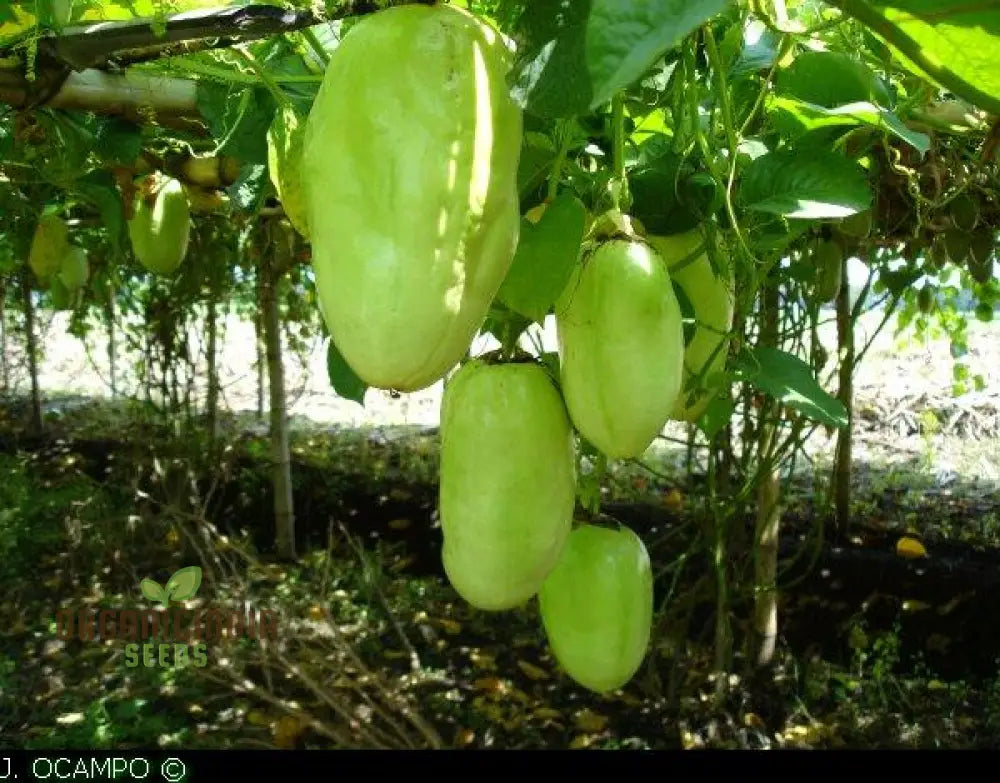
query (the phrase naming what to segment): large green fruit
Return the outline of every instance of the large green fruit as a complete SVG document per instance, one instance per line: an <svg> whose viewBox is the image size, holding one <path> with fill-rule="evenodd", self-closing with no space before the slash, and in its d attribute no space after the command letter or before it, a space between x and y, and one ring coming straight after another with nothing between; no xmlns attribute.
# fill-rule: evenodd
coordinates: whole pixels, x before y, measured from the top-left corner
<svg viewBox="0 0 1000 783"><path fill-rule="evenodd" d="M89 277L89 265L86 252L81 246L69 246L65 254L57 277L69 291L74 292L84 287Z"/></svg>
<svg viewBox="0 0 1000 783"><path fill-rule="evenodd" d="M29 253L29 265L42 288L48 287L51 280L59 271L65 255L70 249L67 226L59 216L49 213L42 215L37 224Z"/></svg>
<svg viewBox="0 0 1000 783"><path fill-rule="evenodd" d="M151 273L167 276L174 273L186 256L190 232L190 208L186 192L178 179L166 178L150 188L151 182L145 180L139 187L140 194L135 203L133 217L128 222L129 235L134 253L138 261Z"/></svg>
<svg viewBox="0 0 1000 783"><path fill-rule="evenodd" d="M844 252L838 243L832 240L822 240L815 246L813 258L816 274L816 281L815 290L818 301L822 303L832 302L837 296L840 291L842 284Z"/></svg>
<svg viewBox="0 0 1000 783"><path fill-rule="evenodd" d="M572 428L557 387L545 369L537 363L490 364L477 358L464 365L447 383L442 399L439 513L443 535L442 563L453 587L469 604L484 610L498 611L518 607L535 595L559 557L571 528L575 501L575 458Z"/></svg>
<svg viewBox="0 0 1000 783"><path fill-rule="evenodd" d="M668 236L649 236L648 240L666 263L673 283L680 288L690 304L695 324L692 336L685 346L683 384L682 389L670 417L680 421L696 422L701 416L712 398L713 378L725 369L728 351L727 335L732 328L735 300L733 269L714 270L707 252L703 251L692 261L684 261L704 244L705 238L699 230Z"/></svg>
<svg viewBox="0 0 1000 783"><path fill-rule="evenodd" d="M506 79L510 56L497 32L458 7L437 4L397 6L372 14L353 27L333 54L306 124L302 162L314 274L322 314L337 348L358 376L371 387L409 391L423 389L440 379L464 357L512 263L519 232L518 168L523 114L510 97Z"/></svg>
<svg viewBox="0 0 1000 783"><path fill-rule="evenodd" d="M653 580L649 556L641 539L627 527L616 529L583 524L572 531L557 564L539 592L540 613L547 638L557 661L576 682L593 691L601 693L622 687L634 676L646 654L651 629L653 606Z"/></svg>
<svg viewBox="0 0 1000 783"><path fill-rule="evenodd" d="M305 121L292 106L284 106L275 116L267 134L269 176L284 210L293 227L304 237L309 238L305 199L301 178L301 169L300 165L305 127Z"/></svg>
<svg viewBox="0 0 1000 783"><path fill-rule="evenodd" d="M615 238L587 249L555 306L563 394L572 420L580 434L611 459L639 457L666 425L680 394L683 376L684 342L682 314L663 258L647 243L637 239Z"/></svg>

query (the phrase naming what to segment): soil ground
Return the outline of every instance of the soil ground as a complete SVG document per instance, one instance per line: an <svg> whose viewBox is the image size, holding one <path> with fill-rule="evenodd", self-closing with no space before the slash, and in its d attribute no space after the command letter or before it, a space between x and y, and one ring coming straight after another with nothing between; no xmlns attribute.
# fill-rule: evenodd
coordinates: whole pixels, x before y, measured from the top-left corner
<svg viewBox="0 0 1000 783"><path fill-rule="evenodd" d="M370 389L364 407L336 398L326 381L324 346L287 364L293 399L295 504L303 558L294 566L276 562L268 551L270 506L265 429L253 416L257 397L252 328L229 324L222 363L227 407L243 414L229 432L230 447L216 463L198 459L133 405L106 399L106 367L71 337L46 340L42 379L46 400L46 439L32 440L20 428L24 386L19 374L0 430L0 747L458 747L463 748L1000 747L1000 638L991 612L1000 572L997 427L1000 344L989 326L972 325L969 367L988 376L986 392L954 399L948 344L902 345L885 332L875 344L857 379L855 493L856 542L835 548L816 535L827 508L816 499L812 473L827 471L833 443L818 432L794 480L786 481L780 645L776 667L763 679L753 677L738 649L736 670L721 685L712 678L712 591L705 592L706 563L683 559L697 532L698 483L685 481L683 444L663 439L641 465L617 465L606 481L604 502L644 536L659 570L657 599L665 599L682 564L671 605L688 604L660 615L650 654L636 678L623 690L601 697L574 685L552 660L534 603L507 613L473 612L449 587L441 572L436 511L437 409L440 387L398 399ZM194 562L205 569L199 601L272 609L278 618L279 638L271 644L238 641L208 646L208 666L128 666L121 640L60 640L53 618L60 607L141 607L138 584L145 576L164 583L173 571ZM919 538L929 556L911 561L896 554L901 536ZM745 630L749 605L737 598L730 618L738 639Z"/></svg>

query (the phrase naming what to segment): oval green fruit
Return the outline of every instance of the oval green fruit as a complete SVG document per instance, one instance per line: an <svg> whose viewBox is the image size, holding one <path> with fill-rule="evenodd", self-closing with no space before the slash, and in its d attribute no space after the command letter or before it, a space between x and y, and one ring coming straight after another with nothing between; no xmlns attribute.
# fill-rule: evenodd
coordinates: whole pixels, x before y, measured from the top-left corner
<svg viewBox="0 0 1000 783"><path fill-rule="evenodd" d="M520 225L517 175L522 135L522 112L510 97L506 79L511 56L498 32L465 10L439 3L390 7L370 15L351 28L333 54L306 123L302 163L316 289L323 318L340 353L362 381L375 388L415 391L436 383L466 355L513 261Z"/></svg>
<svg viewBox="0 0 1000 783"><path fill-rule="evenodd" d="M967 194L963 193L955 198L951 203L949 210L953 225L960 231L969 232L976 228L979 218L979 209L974 199Z"/></svg>
<svg viewBox="0 0 1000 783"><path fill-rule="evenodd" d="M633 677L645 657L650 637L653 609L653 580L649 556L641 539L628 528L613 529L591 525L581 525L572 531L557 564L539 592L539 606L544 629L555 658L571 678L588 689L602 693L622 687Z"/></svg>
<svg viewBox="0 0 1000 783"><path fill-rule="evenodd" d="M535 595L560 556L572 524L575 501L575 455L572 428L560 393L547 371L538 363L490 364L476 358L462 367L447 383L442 399L439 509L443 538L442 562L451 585L469 604L482 610L497 611L518 607Z"/></svg>
<svg viewBox="0 0 1000 783"><path fill-rule="evenodd" d="M188 246L190 231L190 207L186 192L178 180L166 177L148 199L141 193L145 190L144 183L140 183L140 195L136 200L133 217L128 222L128 229L133 251L138 261L150 272L165 276L173 274L184 259Z"/></svg>
<svg viewBox="0 0 1000 783"><path fill-rule="evenodd" d="M69 291L74 292L84 287L89 277L89 265L86 252L81 246L70 246L67 250L61 265L58 277Z"/></svg>
<svg viewBox="0 0 1000 783"><path fill-rule="evenodd" d="M47 212L38 220L29 253L29 265L42 288L48 287L52 278L58 273L63 260L70 247L66 223L57 215Z"/></svg>
<svg viewBox="0 0 1000 783"><path fill-rule="evenodd" d="M842 273L844 253L840 246L832 240L822 240L816 247L814 254L814 262L816 270L816 294L818 301L824 303L833 301L839 292L842 284Z"/></svg>
<svg viewBox="0 0 1000 783"><path fill-rule="evenodd" d="M303 188L301 180L301 169L300 165L305 127L305 119L300 116L293 106L287 104L276 114L267 133L269 175L286 215L294 228L304 237L308 239L307 213Z"/></svg>
<svg viewBox="0 0 1000 783"><path fill-rule="evenodd" d="M648 240L667 265L672 281L681 288L691 305L695 322L693 335L685 344L682 388L670 417L680 421L696 422L712 399L713 377L725 369L728 351L728 334L732 327L735 303L734 276L731 268L717 272L713 267L707 252L701 251L693 261L684 261L704 244L705 238L699 230L668 236L649 236Z"/></svg>
<svg viewBox="0 0 1000 783"><path fill-rule="evenodd" d="M51 279L48 289L52 308L57 311L73 310L74 293L66 287L57 275Z"/></svg>
<svg viewBox="0 0 1000 783"><path fill-rule="evenodd" d="M684 341L682 314L664 259L648 243L634 239L613 239L590 248L575 269L555 308L562 391L573 423L582 436L611 459L641 456L666 424L678 400L683 381Z"/></svg>
<svg viewBox="0 0 1000 783"><path fill-rule="evenodd" d="M969 254L971 242L971 237L969 233L955 228L945 230L942 237L949 260L956 265L960 265L965 262Z"/></svg>

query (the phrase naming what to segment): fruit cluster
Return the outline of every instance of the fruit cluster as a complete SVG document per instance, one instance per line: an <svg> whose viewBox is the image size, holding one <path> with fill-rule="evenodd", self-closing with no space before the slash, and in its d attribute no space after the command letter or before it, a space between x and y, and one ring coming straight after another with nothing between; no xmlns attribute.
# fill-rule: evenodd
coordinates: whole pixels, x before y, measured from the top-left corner
<svg viewBox="0 0 1000 783"><path fill-rule="evenodd" d="M86 284L90 274L89 264L86 252L83 248L70 242L68 226L56 213L45 212L36 226L29 254L29 264L41 288L48 290L52 298L53 306L57 309L69 309Z"/></svg>
<svg viewBox="0 0 1000 783"><path fill-rule="evenodd" d="M511 610L537 597L544 628L557 660L577 682L598 692L620 687L634 675L646 653L652 620L653 584L647 548L632 530L589 522L575 525L576 432L612 459L641 455L671 417L695 422L711 399L712 379L723 369L733 310L731 278L713 268L702 233L646 238L625 215L610 213L593 223L571 280L554 307L558 330L560 367L556 378L535 357L487 356L464 361L512 264L521 229L517 174L522 132L522 111L511 99L506 81L511 52L497 31L473 15L452 5L397 6L371 14L352 28L332 55L320 90L306 121L279 119L268 136L275 186L289 196L290 218L312 244L312 263L321 311L335 345L356 374L370 387L404 392L424 389L448 376L441 406L440 516L443 532L442 560L451 585L472 606L491 611ZM696 327L687 341L679 296L690 304Z"/></svg>

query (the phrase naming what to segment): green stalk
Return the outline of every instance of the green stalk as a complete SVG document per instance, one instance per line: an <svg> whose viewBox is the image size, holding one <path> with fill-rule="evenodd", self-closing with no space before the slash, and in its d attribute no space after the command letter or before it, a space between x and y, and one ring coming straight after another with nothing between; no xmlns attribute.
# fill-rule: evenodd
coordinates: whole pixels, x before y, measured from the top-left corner
<svg viewBox="0 0 1000 783"><path fill-rule="evenodd" d="M619 92L612 98L613 148L613 173L617 186L614 193L614 207L619 211L625 212L628 208L626 200L627 184L625 174L625 142L624 119L624 100L623 93Z"/></svg>
<svg viewBox="0 0 1000 783"><path fill-rule="evenodd" d="M324 49L322 45L311 28L305 28L300 31L302 36L325 66L328 65L330 58L328 52Z"/></svg>
<svg viewBox="0 0 1000 783"><path fill-rule="evenodd" d="M276 100L279 106L286 107L291 105L291 101L285 94L280 87L251 54L242 47L237 46L231 50L250 67Z"/></svg>

